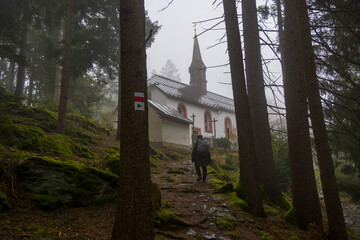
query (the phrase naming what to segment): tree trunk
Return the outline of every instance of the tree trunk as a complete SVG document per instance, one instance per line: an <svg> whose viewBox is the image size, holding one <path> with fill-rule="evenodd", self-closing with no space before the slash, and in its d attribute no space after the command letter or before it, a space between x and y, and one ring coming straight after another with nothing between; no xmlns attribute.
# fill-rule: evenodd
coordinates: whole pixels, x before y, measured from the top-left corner
<svg viewBox="0 0 360 240"><path fill-rule="evenodd" d="M64 65L63 69L61 86L61 90L59 106L58 117L56 129L57 133L65 134L66 112L67 103L68 99L71 67L71 52L72 30L72 0L67 0L66 5L66 25L65 46Z"/></svg>
<svg viewBox="0 0 360 240"><path fill-rule="evenodd" d="M151 183L149 153L148 124L147 88L146 69L145 36L145 22L144 1L120 0L121 49L121 119L121 131L120 144L121 166L119 176L119 189L116 216L112 236L112 240L149 239L154 239L153 226L153 216L151 198ZM140 104L136 104L135 99L140 102ZM143 108L141 108L141 101L143 101Z"/></svg>
<svg viewBox="0 0 360 240"><path fill-rule="evenodd" d="M19 56L18 68L17 77L16 87L14 95L21 101L21 99L23 95L24 86L25 82L26 66L27 44L28 38L28 26L30 19L31 15L30 17L28 10L28 6L26 2L23 10L23 14L22 25L23 23L22 29L21 40Z"/></svg>
<svg viewBox="0 0 360 240"><path fill-rule="evenodd" d="M256 156L258 173L260 177L260 183L263 184L265 192L272 200L276 201L281 198L281 192L275 176L275 170L272 150L271 139L267 108L267 103L265 93L261 57L257 14L256 1L254 0L242 1L242 10L244 45L245 53L246 75L249 99L249 104L253 129Z"/></svg>
<svg viewBox="0 0 360 240"><path fill-rule="evenodd" d="M62 68L61 64L57 63L55 69L55 75L54 94L54 100L57 102L59 102L60 98L61 88L62 72ZM64 30L63 18L60 22L58 29L58 34L57 32L58 38L58 44L60 45L63 40Z"/></svg>
<svg viewBox="0 0 360 240"><path fill-rule="evenodd" d="M284 26L283 20L281 4L281 0L275 0L277 16L278 31L279 43L279 49L281 56L283 56L284 48L283 43L284 39L284 35L283 24ZM282 65L282 73L284 77L283 67ZM281 58L280 61L283 66Z"/></svg>
<svg viewBox="0 0 360 240"><path fill-rule="evenodd" d="M7 90L12 93L14 92L14 84L15 68L15 62L14 60L10 60L9 71L8 79L7 84Z"/></svg>
<svg viewBox="0 0 360 240"><path fill-rule="evenodd" d="M232 82L234 97L235 110L238 136L239 142L240 177L240 191L242 196L248 204L252 213L257 216L265 216L262 203L257 172L255 151L253 137L251 120L247 95L246 91L244 71L243 61L237 14L235 0L223 0L228 47Z"/></svg>
<svg viewBox="0 0 360 240"><path fill-rule="evenodd" d="M119 67L118 82L118 106L117 104L118 112L117 131L116 140L120 140L121 130L121 99L121 71Z"/></svg>
<svg viewBox="0 0 360 240"><path fill-rule="evenodd" d="M32 61L31 67L29 83L28 95L27 100L27 106L31 106L33 101L33 95L34 83L35 73L35 69L34 62L33 62ZM34 58L33 60L34 61Z"/></svg>
<svg viewBox="0 0 360 240"><path fill-rule="evenodd" d="M310 223L314 223L321 224L321 213L315 179L311 149L308 119L308 112L304 79L304 74L301 63L299 37L297 30L296 9L295 1L291 0L285 0L285 13L284 50L284 67L285 71L284 81L285 93L286 115L288 134L289 153L291 173L293 197L294 212L297 223L300 228L307 229Z"/></svg>
<svg viewBox="0 0 360 240"><path fill-rule="evenodd" d="M339 240L344 240L348 239L346 231L345 223L341 204L334 171L334 167L326 129L319 90L314 57L314 51L312 45L309 18L307 12L306 0L297 0L297 14L298 23L303 66L306 85L307 95L309 100L310 116L311 118L319 166L322 186L328 219L328 224L329 230L328 239Z"/></svg>

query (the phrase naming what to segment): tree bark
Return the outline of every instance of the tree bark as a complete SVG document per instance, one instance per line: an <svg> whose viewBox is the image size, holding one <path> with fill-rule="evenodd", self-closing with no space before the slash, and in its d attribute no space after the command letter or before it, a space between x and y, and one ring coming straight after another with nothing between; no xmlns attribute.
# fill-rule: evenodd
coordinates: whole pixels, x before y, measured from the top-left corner
<svg viewBox="0 0 360 240"><path fill-rule="evenodd" d="M112 235L113 240L149 239L154 239L153 226L153 215L151 199L151 183L149 153L148 124L147 85L145 42L145 18L144 1L120 0L121 49L121 119L121 129L120 144L121 166L119 176L119 189L115 222ZM135 99L135 92L138 96L143 94L144 110L136 110Z"/></svg>
<svg viewBox="0 0 360 240"><path fill-rule="evenodd" d="M54 100L58 102L60 101L61 86L62 76L62 68L61 64L57 63L55 67L55 74L54 93ZM60 22L58 29L58 34L57 32L58 38L58 44L60 45L63 40L64 30L63 18Z"/></svg>
<svg viewBox="0 0 360 240"><path fill-rule="evenodd" d="M121 118L121 76L120 69L119 69L118 86L118 103L117 107L118 109L118 116L117 120L118 118L117 125L117 131L116 140L120 140L121 130L121 120L120 122Z"/></svg>
<svg viewBox="0 0 360 240"><path fill-rule="evenodd" d="M60 99L59 106L58 117L56 129L57 133L65 134L66 112L69 90L69 86L71 71L71 53L72 31L72 0L66 0L66 24L65 47L64 64L62 76L61 89Z"/></svg>
<svg viewBox="0 0 360 240"><path fill-rule="evenodd" d="M296 6L294 0L285 0L285 13L284 50L284 69L285 74L284 79L286 114L288 133L289 154L290 162L292 185L294 212L297 223L300 228L307 229L310 223L322 224L321 213L315 179L311 149L308 119L308 112L303 69L301 63L299 39L299 35L297 31Z"/></svg>
<svg viewBox="0 0 360 240"><path fill-rule="evenodd" d="M281 199L281 192L275 176L275 170L272 150L270 130L268 118L267 103L265 94L261 56L258 25L256 2L255 0L242 1L242 10L244 45L245 54L246 76L248 90L249 104L253 129L254 141L258 171L260 182L264 187L264 192L274 201Z"/></svg>
<svg viewBox="0 0 360 240"><path fill-rule="evenodd" d="M27 44L28 38L28 25L31 18L31 17L28 10L28 3L25 3L23 11L22 28L21 40L19 56L18 69L17 75L16 86L14 94L19 100L20 102L23 95L24 86L25 82L26 66Z"/></svg>
<svg viewBox="0 0 360 240"><path fill-rule="evenodd" d="M34 84L35 72L35 68L34 63L35 59L31 60L33 61L31 65L30 74L29 85L27 101L27 106L31 106L33 102L33 94Z"/></svg>
<svg viewBox="0 0 360 240"><path fill-rule="evenodd" d="M250 115L248 99L246 91L244 71L243 61L237 14L237 13L235 0L223 0L227 38L232 82L234 97L235 111L237 127L237 131L239 140L240 179L239 184L245 201L248 203L251 213L257 216L263 216L265 215L262 203L257 172L255 151L253 137L251 118Z"/></svg>
<svg viewBox="0 0 360 240"><path fill-rule="evenodd" d="M306 2L305 0L297 0L297 15L303 66L307 93L314 136L320 172L320 174L326 209L328 220L329 233L328 234L328 239L332 240L344 240L348 239L346 231L345 223L341 204L335 175L333 162L326 129L319 90L316 68L314 57L314 51L312 45L311 34Z"/></svg>
<svg viewBox="0 0 360 240"><path fill-rule="evenodd" d="M15 68L15 62L14 60L10 60L9 71L8 79L7 84L7 90L12 93L14 92L14 84Z"/></svg>

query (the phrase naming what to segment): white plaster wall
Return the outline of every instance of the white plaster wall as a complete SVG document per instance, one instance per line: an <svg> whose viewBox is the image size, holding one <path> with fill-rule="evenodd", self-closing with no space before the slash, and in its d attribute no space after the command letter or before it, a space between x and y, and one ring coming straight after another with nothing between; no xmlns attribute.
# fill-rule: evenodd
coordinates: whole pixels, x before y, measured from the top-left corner
<svg viewBox="0 0 360 240"><path fill-rule="evenodd" d="M216 125L216 137L218 138L222 137L226 137L225 130L225 118L228 117L231 119L232 127L236 129L236 124L235 113L227 111L217 111L213 109L208 108L204 108L201 106L193 104L186 102L181 102L185 104L187 111L187 118L191 119L192 114L196 114L195 120L194 127L199 128L201 133L204 137L212 137L214 134L214 126L213 129L213 133L205 132L205 123L204 114L206 110L211 111L212 119L214 118L217 120ZM175 109L177 109L178 104L180 101L174 98L168 98L168 107ZM189 132L191 137L192 132L190 127Z"/></svg>
<svg viewBox="0 0 360 240"><path fill-rule="evenodd" d="M162 119L161 119L159 114L157 114L156 110L149 104L148 118L149 124L149 141L152 142L162 142Z"/></svg>
<svg viewBox="0 0 360 240"><path fill-rule="evenodd" d="M217 137L226 137L225 128L225 121L226 117L229 117L231 121L232 127L233 128L232 131L233 134L236 134L236 121L235 114L234 112L222 111L220 112L219 112L216 124L216 127Z"/></svg>
<svg viewBox="0 0 360 240"><path fill-rule="evenodd" d="M163 141L177 144L186 146L190 146L190 144L189 125L163 119L162 121L163 125L162 127L163 129Z"/></svg>
<svg viewBox="0 0 360 240"><path fill-rule="evenodd" d="M167 96L160 90L157 87L151 86L148 91L152 92L151 93L151 100L154 102L158 103L162 105L167 106Z"/></svg>

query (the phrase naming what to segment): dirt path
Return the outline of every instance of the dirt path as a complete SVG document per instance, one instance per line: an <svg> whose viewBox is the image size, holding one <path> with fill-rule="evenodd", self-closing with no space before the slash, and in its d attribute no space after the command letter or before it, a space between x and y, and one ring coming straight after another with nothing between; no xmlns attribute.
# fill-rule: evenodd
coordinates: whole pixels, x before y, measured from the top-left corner
<svg viewBox="0 0 360 240"><path fill-rule="evenodd" d="M191 226L172 231L163 231L163 232L179 239L198 239L203 236L203 239L233 239L237 235L238 239L262 239L246 229L246 225L251 225L256 223L243 214L236 208L234 208L225 198L213 194L214 189L209 181L211 177L210 175L207 182L196 181L197 177L193 164L188 160L180 160L178 161L169 161L164 163L152 177L154 182L158 184L162 194L162 198L168 201L173 207L168 210L176 213L186 222L193 226ZM216 225L216 218L219 214L223 214L227 215L236 221L240 220L242 223L242 228L238 227L232 232L231 236L225 231L220 230Z"/></svg>

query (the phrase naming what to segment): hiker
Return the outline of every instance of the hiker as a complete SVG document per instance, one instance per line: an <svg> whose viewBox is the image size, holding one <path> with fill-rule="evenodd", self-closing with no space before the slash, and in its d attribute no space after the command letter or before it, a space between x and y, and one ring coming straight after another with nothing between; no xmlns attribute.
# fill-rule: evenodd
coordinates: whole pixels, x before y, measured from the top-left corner
<svg viewBox="0 0 360 240"><path fill-rule="evenodd" d="M194 145L194 147L192 153L192 162L194 162L197 175L198 175L197 181L203 180L204 183L206 181L207 173L207 165L209 165L211 160L210 155L209 148L210 144L204 139L202 135L198 135L197 140L197 141ZM202 167L203 173L204 174L201 174L200 167Z"/></svg>

